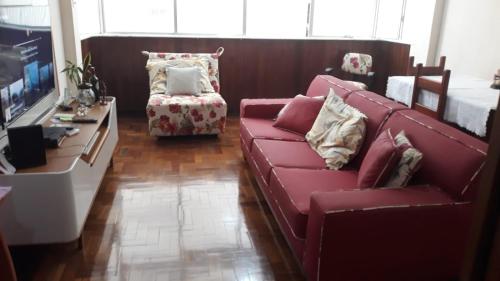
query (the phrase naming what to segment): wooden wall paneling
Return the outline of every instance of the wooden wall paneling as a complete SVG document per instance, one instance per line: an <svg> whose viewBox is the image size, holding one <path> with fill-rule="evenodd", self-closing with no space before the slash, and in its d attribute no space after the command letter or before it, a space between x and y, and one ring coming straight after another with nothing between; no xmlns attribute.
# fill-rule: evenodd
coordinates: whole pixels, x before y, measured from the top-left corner
<svg viewBox="0 0 500 281"><path fill-rule="evenodd" d="M82 49L84 53L91 52L99 77L107 83L109 95L117 96L118 113L122 114L133 113L145 114L145 108L149 94L148 76L145 68L146 58L139 52L143 50L173 52L214 52L220 45L226 49L220 61L221 92L227 102L230 115L238 115L240 100L244 98L269 98L292 97L300 93L305 93L310 82L318 74L322 74L327 66L340 67L345 52L359 52L371 54L374 59L374 71L377 72L374 85L374 91L384 95L388 75L403 74L408 64L409 45L400 43L374 40L270 39L204 38L129 37L122 36L99 36L82 40Z"/></svg>

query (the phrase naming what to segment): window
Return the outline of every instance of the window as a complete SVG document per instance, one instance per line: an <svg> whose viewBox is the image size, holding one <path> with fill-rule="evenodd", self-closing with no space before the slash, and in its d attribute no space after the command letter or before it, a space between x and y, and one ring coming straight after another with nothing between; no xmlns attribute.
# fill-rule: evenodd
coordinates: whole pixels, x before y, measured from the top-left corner
<svg viewBox="0 0 500 281"><path fill-rule="evenodd" d="M411 44L411 53L420 62L424 62L427 56L434 15L436 0L265 0L97 0L77 0L79 27L81 34L110 33L144 33L208 35L223 36L242 36L270 38L338 37L359 38L373 38L402 40Z"/></svg>
<svg viewBox="0 0 500 281"><path fill-rule="evenodd" d="M312 36L319 36L354 37L371 38L373 33L373 24L376 13L376 0L315 0L313 10L313 25Z"/></svg>
<svg viewBox="0 0 500 281"><path fill-rule="evenodd" d="M123 32L162 33L174 33L174 0L142 0L138 1L130 0L103 0L105 32Z"/></svg>
<svg viewBox="0 0 500 281"><path fill-rule="evenodd" d="M403 16L404 0L379 0L379 4L377 17L375 37L377 38L394 39L400 39L400 32Z"/></svg>
<svg viewBox="0 0 500 281"><path fill-rule="evenodd" d="M243 0L213 0L209 1L203 0L177 0L177 24L178 28L177 32L189 34L203 34L226 35L243 35Z"/></svg>
<svg viewBox="0 0 500 281"><path fill-rule="evenodd" d="M100 16L100 9L99 5L100 5L98 0L79 0L76 7L77 11L78 26L80 34L93 34L100 33L101 29Z"/></svg>
<svg viewBox="0 0 500 281"><path fill-rule="evenodd" d="M411 44L410 55L415 56L416 63L426 63L430 41L430 37L432 29L432 24L434 16L434 9L436 4L436 0L406 0L406 8L405 17L403 25L401 39Z"/></svg>
<svg viewBox="0 0 500 281"><path fill-rule="evenodd" d="M286 0L247 0L246 17L247 17L246 28L246 35L257 37L272 37L276 38L299 37L306 37L309 0L296 0L292 1Z"/></svg>

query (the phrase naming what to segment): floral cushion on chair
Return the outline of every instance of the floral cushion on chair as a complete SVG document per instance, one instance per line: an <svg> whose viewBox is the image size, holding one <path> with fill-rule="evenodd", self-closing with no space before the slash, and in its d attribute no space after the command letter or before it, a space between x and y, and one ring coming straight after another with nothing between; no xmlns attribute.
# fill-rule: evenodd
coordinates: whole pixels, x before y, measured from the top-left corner
<svg viewBox="0 0 500 281"><path fill-rule="evenodd" d="M371 71L372 67L372 58L370 55L357 53L346 53L343 59L343 63L341 67L342 70L349 73L361 75L367 75Z"/></svg>
<svg viewBox="0 0 500 281"><path fill-rule="evenodd" d="M173 96L161 94L154 94L150 96L146 110L148 114L150 135L158 136L192 135L224 133L227 110L227 105L223 98L217 93L207 93L199 96L183 95L177 95Z"/></svg>
<svg viewBox="0 0 500 281"><path fill-rule="evenodd" d="M148 62L152 62L152 63L160 61L171 60L198 59L204 59L208 61L208 74L211 86L212 86L215 92L220 92L219 70L218 59L225 50L221 47L216 52L211 54L209 53L159 53L151 52L147 53L149 58Z"/></svg>
<svg viewBox="0 0 500 281"><path fill-rule="evenodd" d="M169 61L161 60L148 60L146 67L148 71L149 75L150 89L150 95L166 93L167 83L167 74L166 69L169 67L180 67L184 68L189 67L196 67L200 69L201 78L200 79L200 88L203 93L207 93L214 92L214 88L212 87L208 73L208 60L204 59L186 59L184 60L173 60Z"/></svg>

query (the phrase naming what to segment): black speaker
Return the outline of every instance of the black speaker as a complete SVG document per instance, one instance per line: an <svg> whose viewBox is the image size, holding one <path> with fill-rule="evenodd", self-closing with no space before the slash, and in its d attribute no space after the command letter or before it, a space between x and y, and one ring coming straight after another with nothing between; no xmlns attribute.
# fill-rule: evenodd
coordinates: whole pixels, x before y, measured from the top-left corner
<svg viewBox="0 0 500 281"><path fill-rule="evenodd" d="M43 134L43 130L41 125L35 125L31 126L25 126L12 128L8 128L7 130L12 161L14 166L19 169L38 166L46 164L46 158Z"/></svg>

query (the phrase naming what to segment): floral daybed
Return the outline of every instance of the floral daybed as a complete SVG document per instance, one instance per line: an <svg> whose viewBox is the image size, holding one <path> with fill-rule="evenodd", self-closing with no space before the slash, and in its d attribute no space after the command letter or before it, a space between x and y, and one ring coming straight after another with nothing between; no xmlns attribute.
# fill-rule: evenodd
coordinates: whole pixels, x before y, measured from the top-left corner
<svg viewBox="0 0 500 281"><path fill-rule="evenodd" d="M158 53L142 52L149 57L146 68L149 72L150 80L150 95L146 109L149 122L149 132L151 136L209 135L219 134L224 132L227 113L227 104L220 94L220 90L218 66L218 57L223 54L223 49L219 48L216 53L210 54L166 53ZM177 62L184 61L195 62L200 65L205 65L208 71L207 83L203 86L204 90L199 96L191 95L169 95L165 94L165 87L166 75L164 69L166 64L174 61Z"/></svg>

